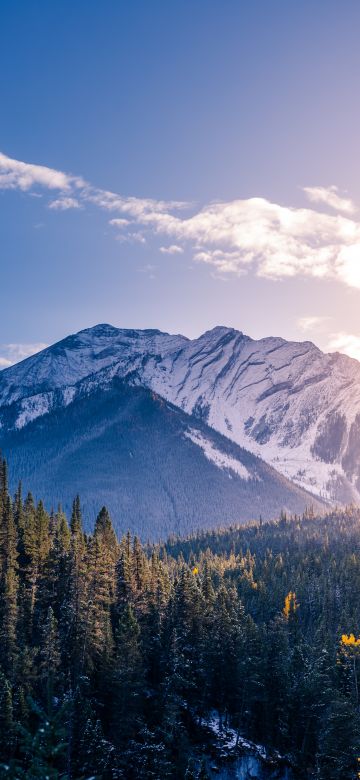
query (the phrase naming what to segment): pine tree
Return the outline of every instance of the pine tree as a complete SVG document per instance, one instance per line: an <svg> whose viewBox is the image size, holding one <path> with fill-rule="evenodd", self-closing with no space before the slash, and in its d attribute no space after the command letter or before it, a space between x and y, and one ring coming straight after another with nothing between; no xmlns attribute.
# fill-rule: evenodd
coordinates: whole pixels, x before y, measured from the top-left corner
<svg viewBox="0 0 360 780"><path fill-rule="evenodd" d="M18 654L17 637L18 605L18 553L17 546L18 542L16 526L14 520L12 505L9 495L2 494L2 514L0 518L0 643L0 662L5 672L12 679L14 675L14 668Z"/></svg>
<svg viewBox="0 0 360 780"><path fill-rule="evenodd" d="M115 568L118 549L116 537L108 511L103 507L96 520L94 534L88 543L87 562L87 576L88 580L87 593L87 609L85 617L85 623L82 666L86 670L95 670L103 678L109 670L113 649L112 611L115 597Z"/></svg>
<svg viewBox="0 0 360 780"><path fill-rule="evenodd" d="M87 777L95 776L104 779L112 777L111 768L114 756L115 748L109 741L105 739L101 723L99 719L95 721L90 717L86 723L83 733L80 739L78 762L82 773Z"/></svg>
<svg viewBox="0 0 360 780"><path fill-rule="evenodd" d="M320 780L357 780L359 768L358 758L360 749L360 729L359 714L352 702L333 691L333 700L329 708L324 725L320 732L320 743L318 757L318 776Z"/></svg>
<svg viewBox="0 0 360 780"><path fill-rule="evenodd" d="M81 534L83 529L82 526L82 514L81 509L80 498L78 494L73 502L72 509L70 524L70 528L72 536L76 537Z"/></svg>
<svg viewBox="0 0 360 780"><path fill-rule="evenodd" d="M118 544L116 536L109 513L106 507L102 507L95 521L94 538L101 543L104 549L106 549L114 562L117 560L118 554Z"/></svg>
<svg viewBox="0 0 360 780"><path fill-rule="evenodd" d="M140 645L140 629L132 608L127 606L118 620L115 632L115 654L112 679L112 715L111 719L113 738L118 741L121 733L123 741L134 736L135 725L141 711L141 693L143 689L143 669Z"/></svg>
<svg viewBox="0 0 360 780"><path fill-rule="evenodd" d="M64 599L61 610L59 630L63 656L67 659L67 666L71 675L73 686L76 687L79 677L82 673L84 668L86 640L87 635L88 593L87 545L82 526L82 519L79 496L73 503L71 523L71 536L70 545L63 585Z"/></svg>
<svg viewBox="0 0 360 780"><path fill-rule="evenodd" d="M66 762L67 742L67 705L60 705L55 708L51 707L50 711L42 708L34 701L30 701L32 716L31 720L34 725L32 729L21 728L21 750L26 768L26 777L42 780L46 779L51 780L59 780L64 777Z"/></svg>
<svg viewBox="0 0 360 780"><path fill-rule="evenodd" d="M19 530L19 574L20 578L19 597L19 603L20 637L22 645L32 642L33 636L33 624L38 582L39 571L38 530L36 518L36 511L32 495L29 493L24 503L21 528Z"/></svg>
<svg viewBox="0 0 360 780"><path fill-rule="evenodd" d="M61 664L60 648L57 622L52 607L49 607L46 618L41 631L42 637L40 653L40 662L39 667L41 688L47 692L46 699L47 709L51 710L53 699L60 682L60 676L58 672Z"/></svg>

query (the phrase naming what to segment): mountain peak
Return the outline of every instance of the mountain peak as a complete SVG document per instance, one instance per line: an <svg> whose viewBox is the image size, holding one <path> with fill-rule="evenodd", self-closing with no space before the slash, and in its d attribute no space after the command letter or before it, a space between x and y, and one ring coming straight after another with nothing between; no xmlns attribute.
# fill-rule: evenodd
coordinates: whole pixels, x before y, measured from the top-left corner
<svg viewBox="0 0 360 780"><path fill-rule="evenodd" d="M108 323L99 323L79 331L77 335L81 333L91 333L107 335L111 336L117 334L120 329Z"/></svg>

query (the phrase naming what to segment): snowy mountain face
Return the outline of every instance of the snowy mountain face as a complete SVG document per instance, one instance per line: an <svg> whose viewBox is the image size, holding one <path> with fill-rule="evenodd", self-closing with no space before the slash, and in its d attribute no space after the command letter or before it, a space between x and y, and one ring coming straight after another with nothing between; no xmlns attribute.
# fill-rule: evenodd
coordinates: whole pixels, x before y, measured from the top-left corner
<svg viewBox="0 0 360 780"><path fill-rule="evenodd" d="M259 456L297 484L324 498L342 502L360 500L360 363L343 355L323 353L311 342L295 343L278 338L267 338L256 341L233 329L218 327L193 340L154 331L120 330L107 325L101 325L83 331L0 373L0 423L3 432L22 428L37 417L70 404L76 399L108 387L116 376L134 385L144 385L186 412L199 418L236 443Z"/></svg>

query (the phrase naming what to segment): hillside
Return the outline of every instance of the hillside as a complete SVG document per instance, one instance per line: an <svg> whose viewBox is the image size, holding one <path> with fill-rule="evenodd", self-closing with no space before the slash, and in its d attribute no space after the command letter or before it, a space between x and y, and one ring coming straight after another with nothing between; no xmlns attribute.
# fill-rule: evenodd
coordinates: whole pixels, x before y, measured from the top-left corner
<svg viewBox="0 0 360 780"><path fill-rule="evenodd" d="M9 460L10 482L13 490L21 475L24 492L31 488L36 497L43 497L48 507L56 507L59 500L68 513L75 494L80 493L87 527L90 531L99 508L103 503L110 509L118 533L131 529L145 539L164 539L170 534L185 534L198 529L243 522L252 519L277 517L282 510L300 513L311 504L321 509L322 505L313 496L292 484L264 462L211 429L206 424L182 411L144 387L128 385L115 377L104 389L98 388L88 395L80 395L69 405L60 407L36 419L19 430L11 430L0 438L2 450Z"/></svg>

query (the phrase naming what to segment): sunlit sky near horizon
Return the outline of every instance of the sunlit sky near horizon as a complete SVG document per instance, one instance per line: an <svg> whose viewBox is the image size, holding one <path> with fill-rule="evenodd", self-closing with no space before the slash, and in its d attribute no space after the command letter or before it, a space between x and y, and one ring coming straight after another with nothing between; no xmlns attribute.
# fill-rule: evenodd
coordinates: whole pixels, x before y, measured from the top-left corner
<svg viewBox="0 0 360 780"><path fill-rule="evenodd" d="M298 340L312 340L326 351L337 349L360 359L360 102L358 86L360 73L360 3L356 0L302 0L298 4L284 0L170 0L80 0L76 3L65 0L0 0L0 259L0 369L73 332L105 321L119 327L156 328L193 337L218 324L233 326L255 338L272 335Z"/></svg>

